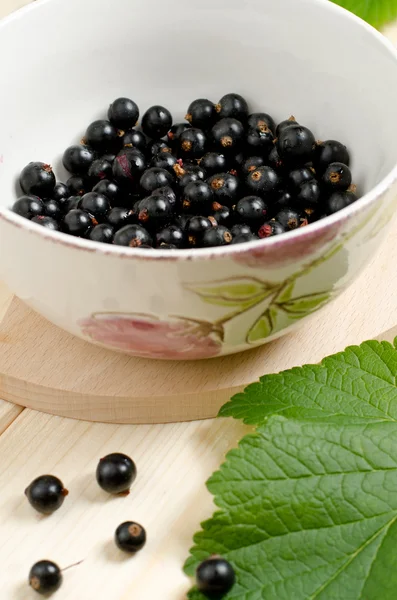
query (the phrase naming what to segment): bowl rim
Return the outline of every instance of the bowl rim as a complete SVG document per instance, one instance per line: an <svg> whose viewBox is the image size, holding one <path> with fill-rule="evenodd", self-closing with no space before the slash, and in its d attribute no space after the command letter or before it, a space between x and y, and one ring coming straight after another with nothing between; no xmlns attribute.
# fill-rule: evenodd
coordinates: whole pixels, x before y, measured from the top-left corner
<svg viewBox="0 0 397 600"><path fill-rule="evenodd" d="M136 260L173 262L186 260L190 261L226 258L253 251L277 249L281 246L293 246L295 242L306 237L321 235L335 225L348 221L374 203L397 183L397 161L395 165L384 178L356 202L336 213L309 225L286 233L282 235L229 246L206 248L165 250L157 249L152 250L126 247L101 243L69 235L62 232L51 231L16 214L9 208L0 206L0 219L18 228L23 229L36 236L67 247L110 256L116 256ZM332 2L321 0L308 0L314 4L321 5L324 10L332 11L342 18L351 20L358 26L366 30L389 54L397 64L397 48L381 33L362 19L349 11ZM15 20L21 18L32 10L36 10L53 0L41 0L41 2L32 2L7 16L0 21L0 29Z"/></svg>

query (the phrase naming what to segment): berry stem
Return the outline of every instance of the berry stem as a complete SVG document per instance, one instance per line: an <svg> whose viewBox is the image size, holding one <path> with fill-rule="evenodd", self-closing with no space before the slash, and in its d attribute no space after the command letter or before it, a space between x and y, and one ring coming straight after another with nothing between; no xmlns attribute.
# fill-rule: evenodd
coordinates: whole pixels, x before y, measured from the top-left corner
<svg viewBox="0 0 397 600"><path fill-rule="evenodd" d="M78 562L72 564L62 569L62 573L63 572L70 569L75 567L78 566L83 563L85 559L83 559Z"/></svg>

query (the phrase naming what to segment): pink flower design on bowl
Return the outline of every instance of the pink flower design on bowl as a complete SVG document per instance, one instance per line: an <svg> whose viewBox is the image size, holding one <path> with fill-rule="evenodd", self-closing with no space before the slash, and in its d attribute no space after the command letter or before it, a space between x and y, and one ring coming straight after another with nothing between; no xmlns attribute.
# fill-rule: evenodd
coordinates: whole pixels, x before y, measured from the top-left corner
<svg viewBox="0 0 397 600"><path fill-rule="evenodd" d="M189 360L210 358L218 355L221 350L221 343L210 336L212 329L211 323L196 323L188 320L162 321L150 315L100 313L79 322L83 333L93 341L112 348L138 356L146 358L176 360Z"/></svg>

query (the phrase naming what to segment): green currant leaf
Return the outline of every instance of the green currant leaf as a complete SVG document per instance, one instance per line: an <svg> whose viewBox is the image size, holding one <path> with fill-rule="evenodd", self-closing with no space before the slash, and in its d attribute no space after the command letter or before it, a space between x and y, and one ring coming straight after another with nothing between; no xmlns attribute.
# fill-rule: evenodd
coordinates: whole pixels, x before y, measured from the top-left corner
<svg viewBox="0 0 397 600"><path fill-rule="evenodd" d="M396 0L332 0L333 2L354 13L375 27L379 28L390 22L397 17L397 4Z"/></svg>
<svg viewBox="0 0 397 600"><path fill-rule="evenodd" d="M326 293L322 293L299 297L297 298L280 303L278 303L281 308L287 312L295 314L296 313L301 316L307 314L311 313L317 310L325 303L329 300L330 293L324 292Z"/></svg>
<svg viewBox="0 0 397 600"><path fill-rule="evenodd" d="M228 279L223 281L215 282L206 285L194 286L188 286L188 289L199 295L205 302L222 306L248 308L260 302L272 293L274 288L266 282L250 277L242 277L238 279Z"/></svg>

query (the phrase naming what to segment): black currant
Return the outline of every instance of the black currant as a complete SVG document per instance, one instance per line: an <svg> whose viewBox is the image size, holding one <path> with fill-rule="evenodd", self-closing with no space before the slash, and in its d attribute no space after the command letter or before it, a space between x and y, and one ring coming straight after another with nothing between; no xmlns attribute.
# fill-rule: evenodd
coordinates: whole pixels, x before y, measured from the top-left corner
<svg viewBox="0 0 397 600"><path fill-rule="evenodd" d="M319 183L315 180L311 180L302 184L296 196L296 199L301 206L308 206L315 205L320 201L321 191Z"/></svg>
<svg viewBox="0 0 397 600"><path fill-rule="evenodd" d="M63 155L63 164L66 170L75 175L86 175L90 167L96 158L96 154L94 150L86 145L81 144L71 146L66 149Z"/></svg>
<svg viewBox="0 0 397 600"><path fill-rule="evenodd" d="M146 533L144 528L137 523L128 521L123 523L116 529L115 536L115 543L119 549L127 552L134 553L142 549L146 542Z"/></svg>
<svg viewBox="0 0 397 600"><path fill-rule="evenodd" d="M89 178L90 178L92 183L95 183L99 181L104 179L108 179L112 177L112 163L107 160L103 158L99 158L94 161L90 167L88 173Z"/></svg>
<svg viewBox="0 0 397 600"><path fill-rule="evenodd" d="M93 226L98 222L85 211L81 209L77 208L69 211L65 216L63 222L64 228L66 233L80 237L84 236L91 230Z"/></svg>
<svg viewBox="0 0 397 600"><path fill-rule="evenodd" d="M117 155L112 168L113 176L120 185L130 187L138 184L142 175L145 171L147 165L145 157L138 149L132 148L123 148Z"/></svg>
<svg viewBox="0 0 397 600"><path fill-rule="evenodd" d="M216 152L208 152L201 158L199 164L205 171L208 177L212 175L217 173L224 172L227 168L227 162L226 158L223 154Z"/></svg>
<svg viewBox="0 0 397 600"><path fill-rule="evenodd" d="M206 213L209 208L213 198L213 192L210 186L204 181L199 180L190 183L183 189L182 204L183 211L197 212L196 213L202 214Z"/></svg>
<svg viewBox="0 0 397 600"><path fill-rule="evenodd" d="M253 154L259 154L267 157L273 148L274 135L270 128L265 125L264 124L263 131L258 131L254 129L249 129L246 138L246 148L248 153Z"/></svg>
<svg viewBox="0 0 397 600"><path fill-rule="evenodd" d="M70 196L66 202L65 206L65 210L64 212L66 213L74 209L78 208L81 198L81 196Z"/></svg>
<svg viewBox="0 0 397 600"><path fill-rule="evenodd" d="M276 130L276 125L274 120L269 114L265 113L254 113L249 115L247 123L248 129L255 130L259 132L266 132L268 127L274 134Z"/></svg>
<svg viewBox="0 0 397 600"><path fill-rule="evenodd" d="M259 230L258 233L260 239L271 237L285 233L287 231L286 227L279 222L273 219L273 220L267 222L262 225Z"/></svg>
<svg viewBox="0 0 397 600"><path fill-rule="evenodd" d="M307 219L303 217L301 212L291 208L285 208L280 211L276 214L275 220L279 222L286 230L291 230L307 225Z"/></svg>
<svg viewBox="0 0 397 600"><path fill-rule="evenodd" d="M327 215L333 214L345 208L356 201L357 197L355 193L350 191L337 191L333 193L326 199L324 208Z"/></svg>
<svg viewBox="0 0 397 600"><path fill-rule="evenodd" d="M151 196L162 196L166 198L167 198L171 205L175 206L177 199L177 197L173 189L169 186L163 186L165 187L158 188L152 192Z"/></svg>
<svg viewBox="0 0 397 600"><path fill-rule="evenodd" d="M177 225L169 225L163 229L158 232L156 236L157 246L160 246L164 244L169 245L173 245L177 248L182 248L185 243L185 236L183 231L181 227Z"/></svg>
<svg viewBox="0 0 397 600"><path fill-rule="evenodd" d="M184 231L185 232L189 221L195 215L187 214L181 214L176 216L176 224L181 227L182 231Z"/></svg>
<svg viewBox="0 0 397 600"><path fill-rule="evenodd" d="M215 124L211 131L211 135L213 143L216 149L221 152L232 153L236 154L243 145L244 143L245 130L243 124L238 120L234 118L223 118Z"/></svg>
<svg viewBox="0 0 397 600"><path fill-rule="evenodd" d="M60 221L63 215L63 211L60 203L55 200L51 199L50 200L44 201L44 215L52 218L56 221Z"/></svg>
<svg viewBox="0 0 397 600"><path fill-rule="evenodd" d="M231 231L233 238L240 235L245 234L252 234L252 232L251 228L248 224L244 224L238 223L240 224L236 224L231 227Z"/></svg>
<svg viewBox="0 0 397 600"><path fill-rule="evenodd" d="M284 129L280 132L276 142L279 155L282 160L287 164L295 165L296 164L303 164L312 160L315 148L315 139L313 133L307 128L300 125L293 125Z"/></svg>
<svg viewBox="0 0 397 600"><path fill-rule="evenodd" d="M120 453L111 453L100 460L97 467L96 474L97 481L100 487L107 492L113 494L122 494L129 493L130 488L137 475L137 470L134 461L127 455ZM134 226L139 229L143 229L138 226Z"/></svg>
<svg viewBox="0 0 397 600"><path fill-rule="evenodd" d="M189 246L200 246L202 241L203 236L205 231L210 229L214 226L209 219L205 217L201 216L194 216L190 218L186 224L185 229L187 235Z"/></svg>
<svg viewBox="0 0 397 600"><path fill-rule="evenodd" d="M54 219L52 217L44 216L39 215L32 218L31 221L46 228L55 231L59 231L60 229L59 223Z"/></svg>
<svg viewBox="0 0 397 600"><path fill-rule="evenodd" d="M116 230L121 228L134 222L136 218L134 211L128 208L116 206L110 210L107 216L107 222Z"/></svg>
<svg viewBox="0 0 397 600"><path fill-rule="evenodd" d="M88 178L83 176L73 175L67 180L66 184L70 191L70 195L79 195L81 196L90 191L91 191L91 183Z"/></svg>
<svg viewBox="0 0 397 600"><path fill-rule="evenodd" d="M44 198L51 198L55 188L56 181L54 173L50 165L40 162L31 162L22 170L19 181L23 192L28 195L35 195Z"/></svg>
<svg viewBox="0 0 397 600"><path fill-rule="evenodd" d="M229 93L221 98L219 102L216 106L216 110L218 114L221 119L226 118L232 118L237 119L244 122L248 119L249 110L247 102L241 95L234 93Z"/></svg>
<svg viewBox="0 0 397 600"><path fill-rule="evenodd" d="M322 180L324 185L328 190L333 191L343 191L347 190L350 186L352 182L352 175L350 170L348 166L342 163L336 162L329 164L323 175Z"/></svg>
<svg viewBox="0 0 397 600"><path fill-rule="evenodd" d="M151 167L145 171L142 175L140 179L140 186L142 190L146 193L150 194L157 189L166 186L171 186L174 182L174 176L167 170L160 168L155 167Z"/></svg>
<svg viewBox="0 0 397 600"><path fill-rule="evenodd" d="M201 247L211 247L222 246L230 244L232 240L232 235L229 229L224 226L219 225L205 231L202 237L201 242Z"/></svg>
<svg viewBox="0 0 397 600"><path fill-rule="evenodd" d="M120 198L121 194L120 186L115 182L107 179L103 179L97 183L94 187L92 191L107 196L111 204L116 204L118 199Z"/></svg>
<svg viewBox="0 0 397 600"><path fill-rule="evenodd" d="M36 196L32 195L25 195L16 200L12 208L12 211L21 216L27 219L31 219L36 216L44 215L45 211L44 204L40 198Z"/></svg>
<svg viewBox="0 0 397 600"><path fill-rule="evenodd" d="M185 118L193 127L206 130L211 128L217 119L218 115L214 103L207 99L197 99L190 104Z"/></svg>
<svg viewBox="0 0 397 600"><path fill-rule="evenodd" d="M52 194L51 198L57 201L62 205L64 205L66 201L70 196L71 194L69 189L68 186L62 183L57 183Z"/></svg>
<svg viewBox="0 0 397 600"><path fill-rule="evenodd" d="M219 599L230 591L235 583L235 573L231 563L220 557L214 556L202 562L198 567L196 573L196 582L198 590L203 593L206 597Z"/></svg>
<svg viewBox="0 0 397 600"><path fill-rule="evenodd" d="M121 139L119 135L118 129L107 120L97 120L90 124L85 135L84 141L95 150L105 152L120 147L121 143Z"/></svg>
<svg viewBox="0 0 397 600"><path fill-rule="evenodd" d="M191 158L193 159L202 157L204 155L207 143L207 138L204 132L200 129L192 127L181 133L177 142L177 150L180 156L184 158Z"/></svg>
<svg viewBox="0 0 397 600"><path fill-rule="evenodd" d="M64 487L60 479L51 475L45 475L36 478L32 482L25 490L25 494L29 502L34 509L43 514L51 514L61 507L68 492Z"/></svg>
<svg viewBox="0 0 397 600"><path fill-rule="evenodd" d="M126 130L135 126L139 117L139 109L137 104L133 100L126 98L117 98L110 106L108 112L108 120L118 129Z"/></svg>
<svg viewBox="0 0 397 600"><path fill-rule="evenodd" d="M292 207L296 204L296 196L292 194L289 190L280 190L280 192L278 193L274 202L272 202L270 207L273 213L277 212L282 209Z"/></svg>
<svg viewBox="0 0 397 600"><path fill-rule="evenodd" d="M173 215L174 209L173 205L170 202L167 197L159 195L152 195L142 200L139 205L139 211L138 218L139 222L147 227L157 226L157 227L167 221L169 222Z"/></svg>
<svg viewBox="0 0 397 600"><path fill-rule="evenodd" d="M296 169L291 170L288 175L288 182L289 186L292 191L297 191L300 189L301 185L307 182L315 179L315 172L311 168L304 166L306 167L300 167Z"/></svg>
<svg viewBox="0 0 397 600"><path fill-rule="evenodd" d="M254 171L259 167L264 165L265 164L265 160L263 156L253 156L246 158L243 162L241 166L241 171L243 176L247 176L250 172Z"/></svg>
<svg viewBox="0 0 397 600"><path fill-rule="evenodd" d="M29 573L29 585L37 592L44 595L51 594L58 590L62 583L62 574L60 569L56 563L46 560L41 560L33 565Z"/></svg>
<svg viewBox="0 0 397 600"><path fill-rule="evenodd" d="M234 209L236 214L242 222L250 225L255 228L256 224L258 227L265 219L268 212L268 208L267 205L262 198L250 195L252 196L247 196L239 200Z"/></svg>
<svg viewBox="0 0 397 600"><path fill-rule="evenodd" d="M216 220L216 224L220 225L229 226L233 220L232 212L231 208L220 204L217 202L213 202L212 207L212 217Z"/></svg>
<svg viewBox="0 0 397 600"><path fill-rule="evenodd" d="M150 165L151 167L155 167L165 169L174 172L173 169L178 160L172 153L168 152L160 152L152 158Z"/></svg>
<svg viewBox="0 0 397 600"><path fill-rule="evenodd" d="M183 188L192 181L202 180L206 179L207 175L205 169L201 165L188 163L183 164L182 168L179 163L174 167L174 171L179 179L179 184L181 188ZM188 177L191 175L191 178Z"/></svg>
<svg viewBox="0 0 397 600"><path fill-rule="evenodd" d="M138 248L142 246L152 246L153 242L151 237L149 233L145 228L140 225L127 225L120 229L115 235L114 240L114 244L122 246L128 246L132 248Z"/></svg>
<svg viewBox="0 0 397 600"><path fill-rule="evenodd" d="M171 148L165 141L161 140L154 140L148 144L147 151L149 157L155 156L156 155L161 152L172 152Z"/></svg>
<svg viewBox="0 0 397 600"><path fill-rule="evenodd" d="M170 129L172 125L172 115L167 109L159 105L156 105L149 108L142 117L142 123L141 123L143 132L149 137L153 139L158 139L164 137Z"/></svg>
<svg viewBox="0 0 397 600"><path fill-rule="evenodd" d="M214 200L223 205L230 205L236 202L240 193L241 184L238 178L230 173L220 173L210 177L207 181L213 192Z"/></svg>
<svg viewBox="0 0 397 600"><path fill-rule="evenodd" d="M104 221L106 217L110 210L110 203L108 197L103 194L96 192L89 192L82 197L80 202L79 207L90 214L94 216L97 221L100 222Z"/></svg>
<svg viewBox="0 0 397 600"><path fill-rule="evenodd" d="M146 136L140 131L135 129L130 130L125 132L125 134L122 139L122 145L125 147L130 147L135 148L139 150L144 153L146 152L148 144Z"/></svg>
<svg viewBox="0 0 397 600"><path fill-rule="evenodd" d="M113 164L114 161L116 157L116 154L113 152L107 152L101 156L101 158L107 161L112 164Z"/></svg>
<svg viewBox="0 0 397 600"><path fill-rule="evenodd" d="M170 145L174 148L177 143L180 135L192 126L188 123L179 123L174 125L173 125L168 132L167 135L168 140Z"/></svg>
<svg viewBox="0 0 397 600"><path fill-rule="evenodd" d="M268 166L262 166L253 171L252 170L246 178L247 188L253 193L262 196L266 196L275 192L278 188L280 184L280 178L275 170Z"/></svg>
<svg viewBox="0 0 397 600"><path fill-rule="evenodd" d="M276 135L279 136L281 132L282 132L289 127L293 125L298 125L298 123L293 115L287 119L279 123L276 128Z"/></svg>
<svg viewBox="0 0 397 600"><path fill-rule="evenodd" d="M349 166L350 162L350 157L346 146L339 142L334 140L329 140L317 143L315 150L313 161L316 169L321 175L330 164L335 162L342 163Z"/></svg>
<svg viewBox="0 0 397 600"><path fill-rule="evenodd" d="M114 237L114 228L110 224L106 223L102 223L94 227L91 231L89 235L90 240L97 242L112 244Z"/></svg>
<svg viewBox="0 0 397 600"><path fill-rule="evenodd" d="M268 156L267 161L268 165L278 172L282 172L285 167L284 161L280 158L277 147L275 144Z"/></svg>
<svg viewBox="0 0 397 600"><path fill-rule="evenodd" d="M237 244L244 243L253 241L259 239L256 235L251 232L244 232L239 234L238 233L235 237L234 235L231 243L234 244L232 245Z"/></svg>

